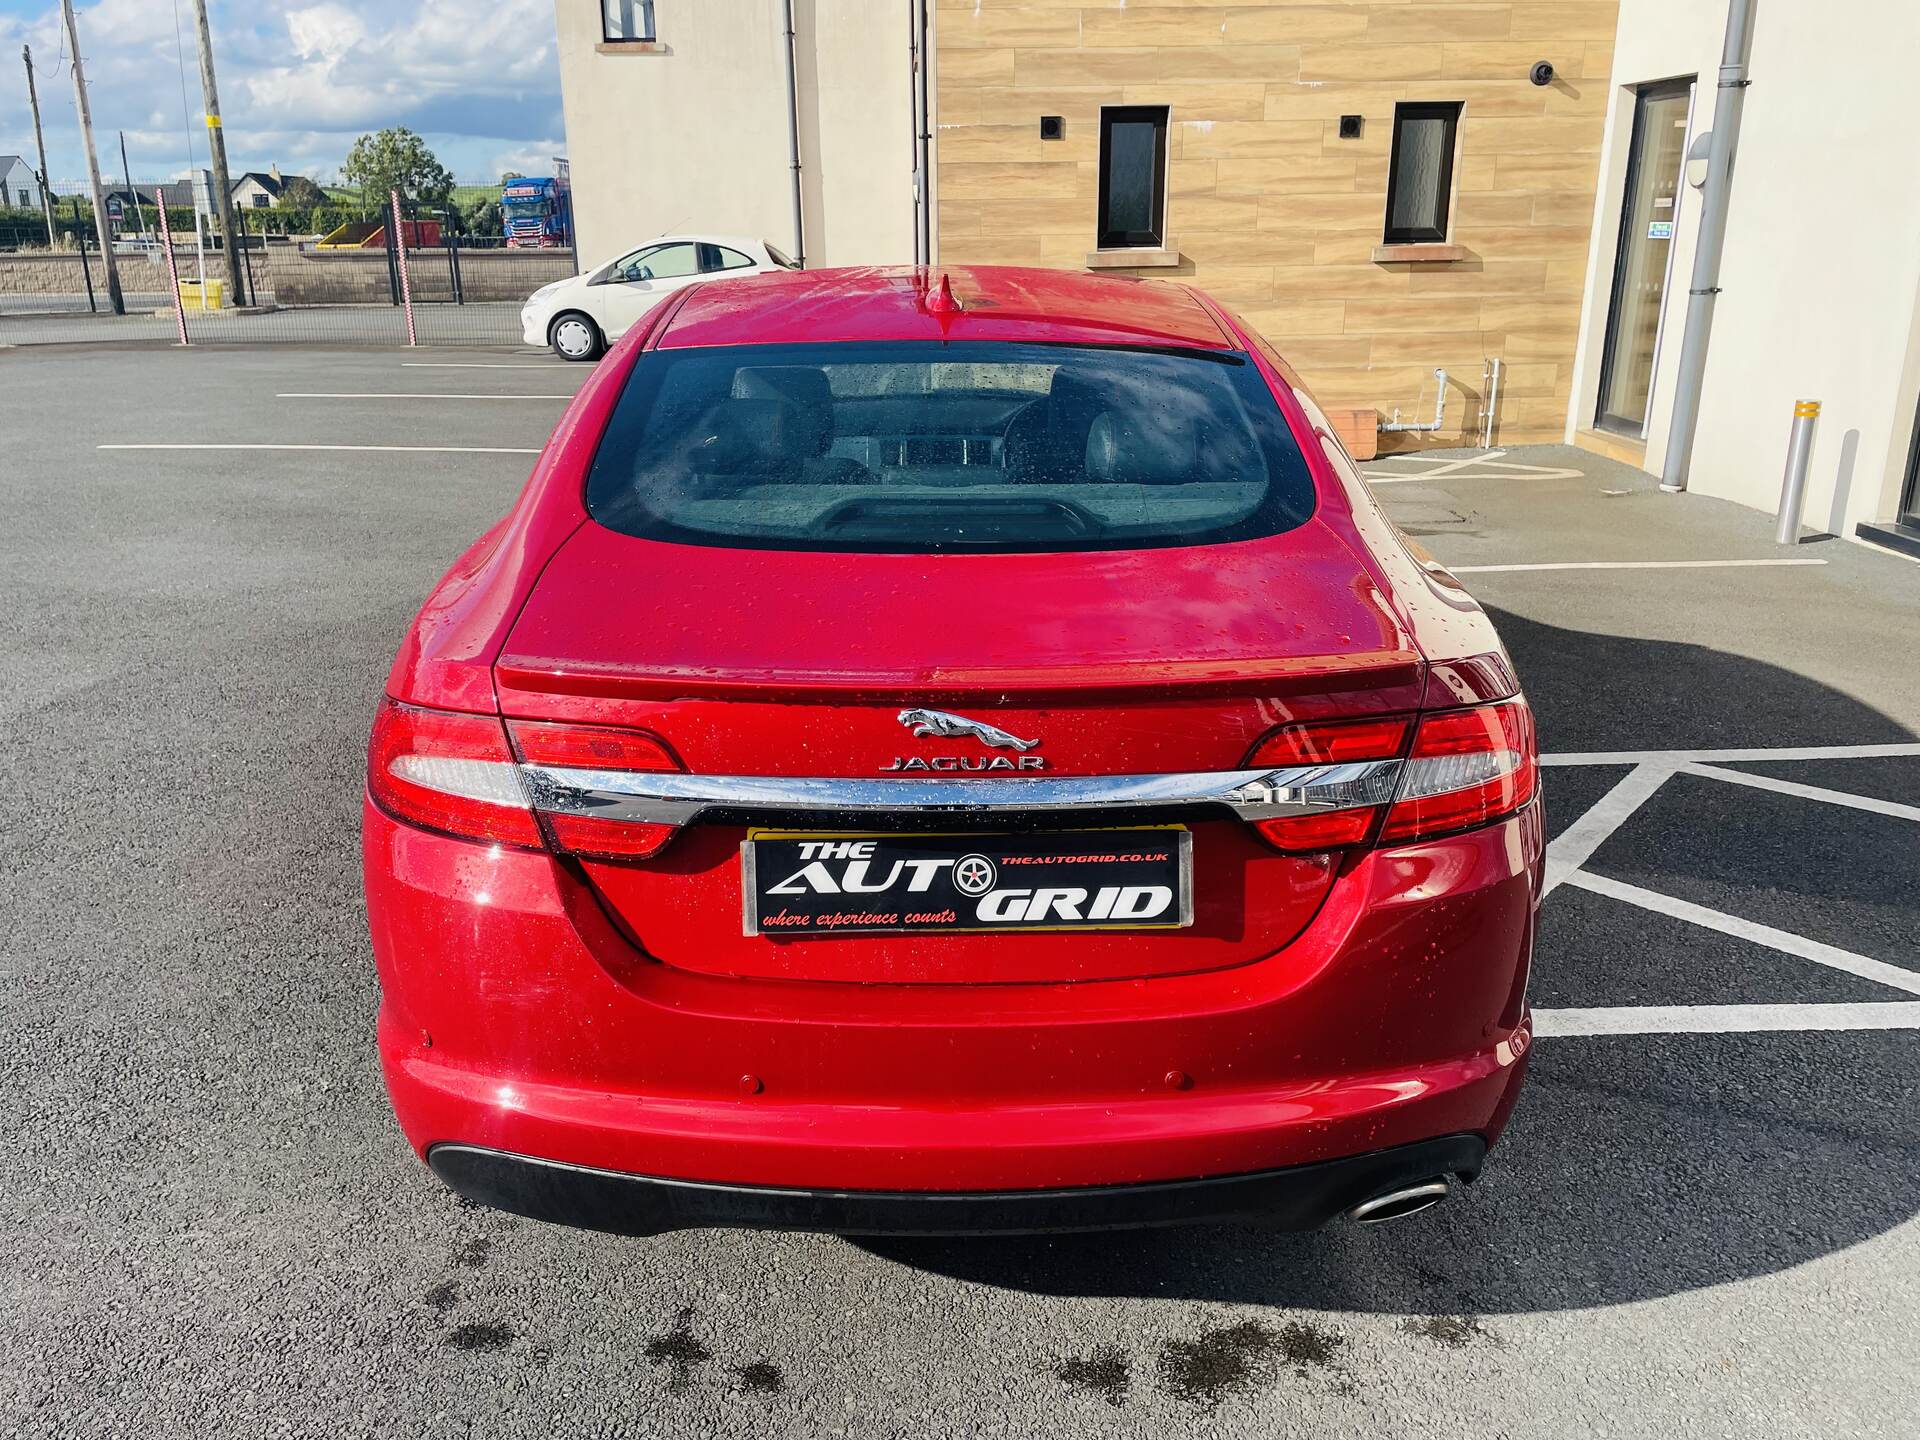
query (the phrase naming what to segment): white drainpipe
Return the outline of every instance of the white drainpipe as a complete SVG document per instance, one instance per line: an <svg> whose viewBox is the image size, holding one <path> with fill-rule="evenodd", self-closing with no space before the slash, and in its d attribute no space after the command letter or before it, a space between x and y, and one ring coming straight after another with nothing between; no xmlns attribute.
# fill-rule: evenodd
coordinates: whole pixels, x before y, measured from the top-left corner
<svg viewBox="0 0 1920 1440"><path fill-rule="evenodd" d="M1704 188L1681 352L1670 419L1667 447L1661 470L1661 490L1677 492L1687 488L1718 285L1720 261L1726 233L1732 173L1744 100L1753 16L1753 0L1730 0L1709 146L1708 173Z"/></svg>
<svg viewBox="0 0 1920 1440"><path fill-rule="evenodd" d="M1395 407L1391 420L1376 427L1381 432L1438 432L1444 428L1444 422L1447 386L1447 371L1443 368L1436 368L1434 372L1437 382L1436 406L1433 421L1428 424L1401 421L1399 407Z"/></svg>

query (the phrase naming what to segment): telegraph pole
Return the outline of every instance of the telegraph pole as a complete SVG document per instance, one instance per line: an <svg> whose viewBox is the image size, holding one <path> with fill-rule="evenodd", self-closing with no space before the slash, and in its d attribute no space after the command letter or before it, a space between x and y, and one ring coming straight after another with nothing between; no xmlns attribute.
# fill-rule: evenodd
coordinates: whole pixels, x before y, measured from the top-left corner
<svg viewBox="0 0 1920 1440"><path fill-rule="evenodd" d="M88 101L72 0L62 0L63 17L68 41L78 114L89 173L96 234L100 244L111 310L117 315L125 315L125 305L112 246L111 233L105 212L104 193L93 137L90 108Z"/></svg>
<svg viewBox="0 0 1920 1440"><path fill-rule="evenodd" d="M28 91L33 118L39 163L39 187L47 228L49 249L56 247L55 228L49 186L50 186L30 47L23 44L23 58L25 63Z"/></svg>
<svg viewBox="0 0 1920 1440"><path fill-rule="evenodd" d="M214 183L218 192L217 201L229 292L235 304L246 305L242 269L236 249L243 239L236 226L216 83L206 0L195 0L198 52Z"/></svg>
<svg viewBox="0 0 1920 1440"><path fill-rule="evenodd" d="M123 177L129 195L135 204L141 232L146 234L146 221L144 213L144 206L132 181L123 131L119 131L119 146L123 164Z"/></svg>

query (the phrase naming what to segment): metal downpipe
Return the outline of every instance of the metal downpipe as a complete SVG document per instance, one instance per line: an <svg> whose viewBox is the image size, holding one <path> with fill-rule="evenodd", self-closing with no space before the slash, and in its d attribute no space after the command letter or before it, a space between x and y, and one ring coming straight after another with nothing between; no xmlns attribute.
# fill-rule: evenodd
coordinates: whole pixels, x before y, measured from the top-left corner
<svg viewBox="0 0 1920 1440"><path fill-rule="evenodd" d="M914 263L921 267L930 264L929 224L926 211L928 202L928 179L925 162L927 75L925 48L925 0L911 0L908 8L910 76L910 141L914 214Z"/></svg>
<svg viewBox="0 0 1920 1440"><path fill-rule="evenodd" d="M1753 15L1753 0L1730 0L1708 156L1709 167L1692 270L1678 376L1661 473L1661 489L1671 492L1685 491L1688 480L1726 232L1732 173L1744 100Z"/></svg>
<svg viewBox="0 0 1920 1440"><path fill-rule="evenodd" d="M796 264L804 270L806 263L803 211L802 169L800 147L794 12L793 0L784 0L786 71L790 149L791 190L795 256Z"/></svg>

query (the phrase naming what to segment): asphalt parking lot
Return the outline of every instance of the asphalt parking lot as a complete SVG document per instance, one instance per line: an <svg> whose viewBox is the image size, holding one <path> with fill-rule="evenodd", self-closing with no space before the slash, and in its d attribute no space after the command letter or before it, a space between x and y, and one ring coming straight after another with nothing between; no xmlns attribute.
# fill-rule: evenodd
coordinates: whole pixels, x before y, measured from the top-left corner
<svg viewBox="0 0 1920 1440"><path fill-rule="evenodd" d="M583 370L529 354L51 347L0 354L0 778L10 799L0 860L0 1350L0 1433L11 1435L1092 1435L1897 1436L1920 1431L1920 566L1833 539L1779 559L1767 520L1562 448L1373 463L1387 506L1494 611L1540 717L1553 852L1532 994L1541 1022L1532 1082L1490 1172L1460 1202L1396 1226L1301 1235L1220 1229L1038 1241L906 1243L705 1231L638 1242L552 1228L457 1204L410 1155L389 1115L371 1044L376 993L361 909L356 826L366 728L394 646L433 579L506 506Z"/></svg>

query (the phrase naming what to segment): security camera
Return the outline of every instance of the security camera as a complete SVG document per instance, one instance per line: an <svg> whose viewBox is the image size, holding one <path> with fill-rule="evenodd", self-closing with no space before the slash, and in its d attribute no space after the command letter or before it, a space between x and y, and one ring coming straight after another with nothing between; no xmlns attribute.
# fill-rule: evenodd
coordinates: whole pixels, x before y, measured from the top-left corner
<svg viewBox="0 0 1920 1440"><path fill-rule="evenodd" d="M1534 63L1529 72L1529 79L1534 86L1543 87L1551 84L1555 76L1555 69L1551 62L1542 60Z"/></svg>

